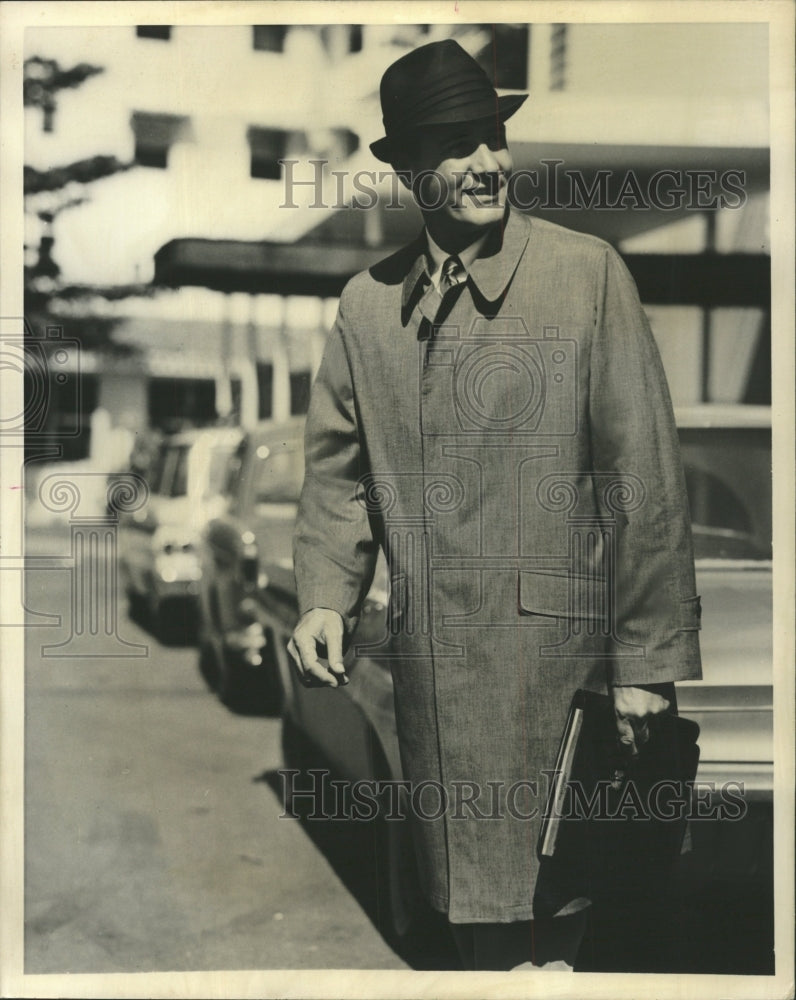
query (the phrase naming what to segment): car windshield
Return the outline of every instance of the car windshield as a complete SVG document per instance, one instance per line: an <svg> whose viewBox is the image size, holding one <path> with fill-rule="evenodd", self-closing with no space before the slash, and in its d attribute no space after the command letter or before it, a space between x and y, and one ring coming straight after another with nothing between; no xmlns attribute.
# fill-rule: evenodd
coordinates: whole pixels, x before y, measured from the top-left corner
<svg viewBox="0 0 796 1000"><path fill-rule="evenodd" d="M153 493L170 498L184 496L187 492L187 469L189 445L165 445L161 449L152 474L150 485Z"/></svg>
<svg viewBox="0 0 796 1000"><path fill-rule="evenodd" d="M288 443L270 451L264 445L257 449L257 462L254 501L259 504L276 503L298 503L304 472L303 456L298 445Z"/></svg>
<svg viewBox="0 0 796 1000"><path fill-rule="evenodd" d="M772 557L771 536L772 527L771 436L770 427L754 426L680 427L681 452L692 520L695 554L696 559L768 560Z"/></svg>
<svg viewBox="0 0 796 1000"><path fill-rule="evenodd" d="M188 446L177 448L173 468L173 472L169 486L168 493L169 497L181 497L187 495L188 489L188 472L189 448Z"/></svg>

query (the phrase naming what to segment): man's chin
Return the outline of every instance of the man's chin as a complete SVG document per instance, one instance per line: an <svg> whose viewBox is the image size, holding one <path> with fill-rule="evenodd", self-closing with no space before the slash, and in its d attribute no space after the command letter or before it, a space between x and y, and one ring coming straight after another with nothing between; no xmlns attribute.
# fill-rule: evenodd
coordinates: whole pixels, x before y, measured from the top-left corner
<svg viewBox="0 0 796 1000"><path fill-rule="evenodd" d="M478 228L494 225L503 219L507 207L496 200L493 204L465 204L453 207L449 211L449 217L459 225Z"/></svg>

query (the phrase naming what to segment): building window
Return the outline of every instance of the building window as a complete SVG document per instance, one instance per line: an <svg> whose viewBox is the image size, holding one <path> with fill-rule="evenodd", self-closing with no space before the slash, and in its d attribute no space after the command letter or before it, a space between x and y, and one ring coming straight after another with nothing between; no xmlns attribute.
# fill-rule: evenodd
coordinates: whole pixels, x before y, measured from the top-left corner
<svg viewBox="0 0 796 1000"><path fill-rule="evenodd" d="M306 370L302 371L295 371L290 373L290 409L291 415L299 415L307 413L308 410L312 378L310 371Z"/></svg>
<svg viewBox="0 0 796 1000"><path fill-rule="evenodd" d="M557 91L565 89L566 83L567 53L567 24L553 24L550 39L550 90Z"/></svg>
<svg viewBox="0 0 796 1000"><path fill-rule="evenodd" d="M135 139L135 162L142 166L164 169L168 166L168 153L173 144L190 138L190 120L184 116L138 112L133 112L131 123Z"/></svg>
<svg viewBox="0 0 796 1000"><path fill-rule="evenodd" d="M361 52L363 45L363 32L362 25L350 25L349 46L349 51L352 53Z"/></svg>
<svg viewBox="0 0 796 1000"><path fill-rule="evenodd" d="M284 51L285 38L289 27L285 25L255 25L252 27L253 37L253 49L256 51L263 51L280 53Z"/></svg>
<svg viewBox="0 0 796 1000"><path fill-rule="evenodd" d="M159 169L166 169L168 164L168 147L158 147L143 145L136 141L135 150L135 162L140 166L149 167Z"/></svg>
<svg viewBox="0 0 796 1000"><path fill-rule="evenodd" d="M282 167L279 161L285 158L287 149L288 134L286 130L250 127L247 134L250 150L250 174L252 178L279 180L282 175Z"/></svg>
<svg viewBox="0 0 796 1000"><path fill-rule="evenodd" d="M319 144L319 148L313 151L332 161L338 161L347 158L359 149L359 137L353 132L346 128L331 128L325 141Z"/></svg>
<svg viewBox="0 0 796 1000"><path fill-rule="evenodd" d="M485 24L481 26L491 36L491 40L484 50L478 55L477 60L497 88L524 90L528 87L528 78L530 26L526 24Z"/></svg>
<svg viewBox="0 0 796 1000"><path fill-rule="evenodd" d="M171 26L163 25L138 25L136 28L136 35L140 38L146 38L165 41L169 41L171 36Z"/></svg>
<svg viewBox="0 0 796 1000"><path fill-rule="evenodd" d="M413 48L426 40L425 36L430 33L430 24L406 24L376 25L369 26L368 42L370 46L373 31L377 40L375 44L397 45L401 47ZM467 28L472 27L467 24Z"/></svg>
<svg viewBox="0 0 796 1000"><path fill-rule="evenodd" d="M351 156L359 148L359 137L350 130L343 128L319 129L309 134L299 130L286 130L254 126L249 126L247 133L247 139L250 149L250 177L259 179L280 180L282 176L282 165L280 161L312 156L332 162L337 162Z"/></svg>
<svg viewBox="0 0 796 1000"><path fill-rule="evenodd" d="M149 422L151 426L168 433L192 426L202 426L213 422L216 418L216 380L206 379L157 377L151 377L147 387Z"/></svg>
<svg viewBox="0 0 796 1000"><path fill-rule="evenodd" d="M256 364L258 391L258 417L260 420L271 418L273 410L273 364L259 361Z"/></svg>
<svg viewBox="0 0 796 1000"><path fill-rule="evenodd" d="M36 359L31 367L26 361L23 370L24 411L27 434L25 445L30 445L34 453L39 446L50 444L58 446L62 460L75 461L89 458L91 450L91 416L97 408L99 399L99 376L93 373L79 372L65 372L66 379L63 383L53 378L44 394L38 364L39 351L34 351L32 357Z"/></svg>
<svg viewBox="0 0 796 1000"><path fill-rule="evenodd" d="M321 41L331 61L335 63L343 59L350 54L362 51L364 42L363 26L359 24L327 24L316 28Z"/></svg>
<svg viewBox="0 0 796 1000"><path fill-rule="evenodd" d="M250 126L247 132L247 139L250 149L250 177L260 179L279 180L282 176L282 166L279 160L304 155L309 151L305 132Z"/></svg>

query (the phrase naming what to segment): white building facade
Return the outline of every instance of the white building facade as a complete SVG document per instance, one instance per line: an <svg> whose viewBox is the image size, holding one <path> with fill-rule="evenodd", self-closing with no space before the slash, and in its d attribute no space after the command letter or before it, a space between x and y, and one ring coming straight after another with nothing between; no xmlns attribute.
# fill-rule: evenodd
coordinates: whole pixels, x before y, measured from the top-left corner
<svg viewBox="0 0 796 1000"><path fill-rule="evenodd" d="M380 169L367 145L382 134L377 86L384 68L412 46L452 35L477 56L497 38L500 89L530 91L530 98L510 122L516 167L538 168L538 158L564 150L562 163L627 170L680 164L719 173L765 162L768 140L768 68L765 24L616 24L430 25L272 25L52 28L27 31L26 56L57 60L63 69L87 61L104 71L59 96L49 132L39 108L26 108L26 163L41 171L101 154L134 166L70 193L85 201L58 214L53 224L54 256L63 283L106 285L152 282L158 250L173 240L223 240L291 244L346 224L353 174ZM311 280L301 296L185 285L111 303L99 298L79 307L119 318L114 338L139 346L138 361L87 361L98 377L97 405L109 411L112 423L136 432L161 419L158 400L180 381L213 382L212 413L190 411L185 419L235 418L247 423L301 411L336 305L335 295L315 294ZM650 302L649 309L677 403L742 401L767 320L765 306ZM645 211L630 202L615 209L609 238L628 254L768 253L766 185L759 178L729 204L677 212ZM354 238L378 257L404 230L384 211L363 212ZM39 213L55 196L43 194L30 199L25 253L33 260L42 235ZM599 231L599 212L560 212L555 221ZM312 159L322 161L322 188L306 182ZM395 188L391 177L373 180L381 194ZM286 192L286 170L305 181Z"/></svg>

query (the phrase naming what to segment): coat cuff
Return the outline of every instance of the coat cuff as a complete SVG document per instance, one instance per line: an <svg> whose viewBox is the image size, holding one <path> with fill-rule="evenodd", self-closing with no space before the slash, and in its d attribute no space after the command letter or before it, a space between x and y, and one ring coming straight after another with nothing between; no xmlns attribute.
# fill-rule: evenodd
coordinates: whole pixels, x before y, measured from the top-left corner
<svg viewBox="0 0 796 1000"><path fill-rule="evenodd" d="M699 680L702 676L698 629L676 631L669 641L651 647L647 646L643 657L614 658L611 662L610 684L620 686L634 686L642 684L657 684L674 681Z"/></svg>

